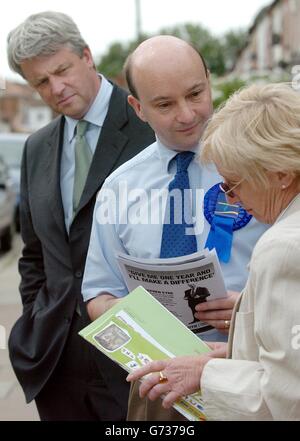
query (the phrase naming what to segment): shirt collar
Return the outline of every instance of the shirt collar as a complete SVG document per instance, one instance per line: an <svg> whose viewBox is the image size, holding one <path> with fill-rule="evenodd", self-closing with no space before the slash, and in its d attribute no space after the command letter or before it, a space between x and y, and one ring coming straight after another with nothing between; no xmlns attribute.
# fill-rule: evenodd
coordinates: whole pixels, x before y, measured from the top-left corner
<svg viewBox="0 0 300 441"><path fill-rule="evenodd" d="M101 84L95 99L88 111L84 117L84 119L93 125L98 126L99 128L103 126L104 121L107 114L109 104L113 88L112 84L102 75L100 73L101 80ZM79 121L70 117L66 116L67 128L67 137L69 142L71 142L74 136L75 128L78 122Z"/></svg>
<svg viewBox="0 0 300 441"><path fill-rule="evenodd" d="M173 150L165 146L160 139L156 136L158 151L159 158L162 164L165 173L169 174L169 167L172 160L181 151ZM195 152L196 155L199 149L199 145L194 148L189 150Z"/></svg>

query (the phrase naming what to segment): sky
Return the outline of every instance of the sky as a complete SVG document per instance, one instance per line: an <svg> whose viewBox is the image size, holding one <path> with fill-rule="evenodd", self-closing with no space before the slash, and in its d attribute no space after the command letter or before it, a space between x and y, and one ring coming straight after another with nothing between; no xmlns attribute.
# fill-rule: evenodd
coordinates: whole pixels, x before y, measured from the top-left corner
<svg viewBox="0 0 300 441"><path fill-rule="evenodd" d="M13 80L17 80L18 76L10 72L6 59L6 37L9 31L15 27L31 14L47 10L55 10L69 14L77 24L83 36L89 45L96 60L103 55L111 43L115 41L127 42L134 39L136 34L135 4L137 0L86 0L82 2L75 0L6 0L1 2L0 15L0 76ZM190 22L202 25L218 36L232 29L249 28L260 9L265 6L270 4L273 0L253 0L249 1L231 0L140 0L141 10L141 19L142 31L153 34L163 27L167 27L182 23Z"/></svg>

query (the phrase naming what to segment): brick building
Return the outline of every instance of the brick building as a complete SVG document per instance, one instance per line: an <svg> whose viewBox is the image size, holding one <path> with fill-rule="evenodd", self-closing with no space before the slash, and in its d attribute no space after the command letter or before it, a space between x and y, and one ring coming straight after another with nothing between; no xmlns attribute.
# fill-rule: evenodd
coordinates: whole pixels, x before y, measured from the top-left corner
<svg viewBox="0 0 300 441"><path fill-rule="evenodd" d="M291 72L292 66L296 65L300 65L300 0L275 0L268 6L262 9L256 17L253 24L249 30L249 34L247 43L241 52L235 65L233 73L238 76L246 77L254 74L263 75L271 72Z"/></svg>
<svg viewBox="0 0 300 441"><path fill-rule="evenodd" d="M51 109L45 105L37 93L26 84L12 82L6 81L5 88L0 91L0 131L17 132L33 132L51 121L53 117Z"/></svg>

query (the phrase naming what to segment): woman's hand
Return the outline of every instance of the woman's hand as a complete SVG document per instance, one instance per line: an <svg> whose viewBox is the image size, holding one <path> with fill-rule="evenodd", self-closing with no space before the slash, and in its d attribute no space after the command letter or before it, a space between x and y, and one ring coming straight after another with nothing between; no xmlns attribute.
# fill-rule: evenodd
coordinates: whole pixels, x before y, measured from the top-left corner
<svg viewBox="0 0 300 441"><path fill-rule="evenodd" d="M169 408L181 397L199 391L202 373L203 369L207 362L213 358L222 358L226 357L226 343L208 343L212 351L204 355L176 357L172 359L155 361L150 363L128 375L127 381L132 381L140 379L146 375L140 386L139 392L141 399L147 395L150 400L155 400L163 394L165 394L162 404L164 408ZM162 380L162 374L167 380Z"/></svg>
<svg viewBox="0 0 300 441"><path fill-rule="evenodd" d="M162 395L165 394L162 404L163 408L170 408L176 400L183 396L196 392L200 389L200 382L202 371L205 365L211 358L206 355L201 356L194 356L176 357L172 359L155 361L150 363L143 367L136 370L127 377L127 381L131 381L139 379L145 375L152 374L144 378L140 386L139 392L141 399L147 395L149 399L153 401ZM161 382L161 373L167 380Z"/></svg>
<svg viewBox="0 0 300 441"><path fill-rule="evenodd" d="M211 358L226 358L227 354L227 351L228 343L222 342L206 342L206 343L210 348L213 351L209 353L209 354Z"/></svg>
<svg viewBox="0 0 300 441"><path fill-rule="evenodd" d="M240 294L240 293L233 291L228 291L228 297L222 299L209 301L197 304L195 309L196 309L195 317L199 320L204 322L212 326L222 333L228 333L233 309L236 301Z"/></svg>

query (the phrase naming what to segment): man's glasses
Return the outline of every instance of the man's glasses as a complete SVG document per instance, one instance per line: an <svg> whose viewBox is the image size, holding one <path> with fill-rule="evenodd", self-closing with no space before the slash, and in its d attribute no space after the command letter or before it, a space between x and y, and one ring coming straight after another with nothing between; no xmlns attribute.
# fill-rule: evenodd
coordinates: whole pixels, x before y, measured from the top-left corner
<svg viewBox="0 0 300 441"><path fill-rule="evenodd" d="M235 186L230 187L227 183L223 182L219 184L220 189L225 193L225 195L231 198L235 197L236 195L234 191L244 180L244 178L234 185Z"/></svg>

